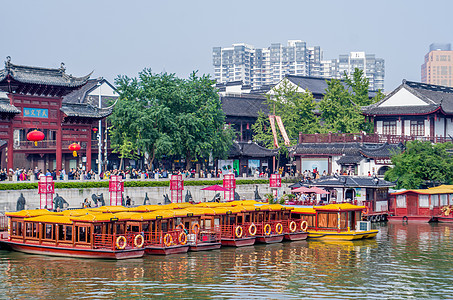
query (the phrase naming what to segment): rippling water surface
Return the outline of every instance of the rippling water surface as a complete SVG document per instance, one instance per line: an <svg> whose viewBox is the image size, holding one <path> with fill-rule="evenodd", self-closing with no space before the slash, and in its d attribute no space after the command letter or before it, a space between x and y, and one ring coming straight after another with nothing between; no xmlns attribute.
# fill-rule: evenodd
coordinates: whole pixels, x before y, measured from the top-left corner
<svg viewBox="0 0 453 300"><path fill-rule="evenodd" d="M0 251L0 298L9 299L138 299L171 297L180 298L235 298L252 299L275 298L279 299L304 298L383 298L391 299L405 298L453 298L453 225L437 224L412 224L390 223L379 226L380 232L375 240L351 242L329 242L311 241L291 242L269 245L259 245L243 248L228 248L212 251L169 256L149 256L139 259L116 261L59 258Z"/></svg>

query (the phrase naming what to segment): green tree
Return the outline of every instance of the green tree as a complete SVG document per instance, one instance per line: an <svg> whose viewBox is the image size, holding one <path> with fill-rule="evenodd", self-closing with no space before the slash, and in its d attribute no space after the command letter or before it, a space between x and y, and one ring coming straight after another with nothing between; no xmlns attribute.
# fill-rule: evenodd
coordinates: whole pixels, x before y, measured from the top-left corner
<svg viewBox="0 0 453 300"><path fill-rule="evenodd" d="M451 183L453 180L453 157L446 151L453 148L453 143L443 143L433 144L428 141L411 141L406 143L406 148L404 152L392 156L392 163L394 167L385 173L385 179L392 181L398 180L397 187L400 188L410 189L419 188L422 184L427 182L444 183Z"/></svg>
<svg viewBox="0 0 453 300"><path fill-rule="evenodd" d="M319 109L321 113L321 118L323 122L323 131L328 132L357 133L363 130L368 131L369 129L365 118L361 112L360 107L352 101L353 96L341 82L341 80L333 79L327 82L328 87L323 99L319 102Z"/></svg>
<svg viewBox="0 0 453 300"><path fill-rule="evenodd" d="M270 114L280 116L284 125L285 129L290 140L290 145L295 145L298 141L298 136L300 132L305 133L315 133L319 131L319 118L315 115L316 103L311 92L307 91L303 92L299 92L297 87L291 84L286 79L282 81L280 86L272 90L272 93L267 95L267 103ZM259 142L269 148L273 148L273 136L268 115L260 111L257 121L251 126L254 133L254 141ZM277 128L277 135L279 143L283 143L283 139L279 130Z"/></svg>
<svg viewBox="0 0 453 300"><path fill-rule="evenodd" d="M144 69L137 78L129 78L125 76L119 76L115 82L120 95L119 100L110 118L112 124L111 137L113 147L119 151L122 145L127 145L141 153L145 152L149 154L149 164L153 163L154 159L172 155L185 157L189 168L192 160L209 157L211 153L216 157L223 157L227 154L232 141L232 130L225 126L225 117L221 108L220 100L213 86L213 81L207 76L198 77L195 72L186 80L167 73L153 74L150 69Z"/></svg>
<svg viewBox="0 0 453 300"><path fill-rule="evenodd" d="M357 68L356 67L350 78L345 71L344 75L346 86L351 90L349 91L351 98L352 102L359 106L365 106L369 105L373 103L373 98L370 99L369 94L369 79L364 76L364 71Z"/></svg>

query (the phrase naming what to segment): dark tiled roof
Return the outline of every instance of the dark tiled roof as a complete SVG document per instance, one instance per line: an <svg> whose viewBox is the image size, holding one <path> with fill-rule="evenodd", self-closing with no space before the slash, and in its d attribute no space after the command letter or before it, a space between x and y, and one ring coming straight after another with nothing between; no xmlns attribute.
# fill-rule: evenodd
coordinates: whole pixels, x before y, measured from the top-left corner
<svg viewBox="0 0 453 300"><path fill-rule="evenodd" d="M271 157L275 155L279 151L276 149L269 149L262 147L255 143L251 142L252 143L244 142L234 142L231 148L230 149L229 157L245 156L250 157Z"/></svg>
<svg viewBox="0 0 453 300"><path fill-rule="evenodd" d="M429 114L441 109L448 114L453 114L453 88L447 87L403 80L402 84L383 99L377 103L362 108L363 112L368 115L420 115ZM386 106L382 107L381 104L387 100L403 88L417 97L427 105L407 106Z"/></svg>
<svg viewBox="0 0 453 300"><path fill-rule="evenodd" d="M322 187L372 187L376 188L385 187L390 187L395 186L395 183L383 180L384 179L376 179L372 177L366 177L344 176L338 176L338 178L334 177L329 177L316 180L312 183L313 186Z"/></svg>
<svg viewBox="0 0 453 300"><path fill-rule="evenodd" d="M339 159L336 162L336 163L341 165L342 164L359 164L363 159L363 157L361 156L350 156L347 155L343 156Z"/></svg>
<svg viewBox="0 0 453 300"><path fill-rule="evenodd" d="M28 84L46 85L75 88L79 87L85 84L89 78L91 74L79 78L65 73L64 63L59 69L14 65L10 61L9 57L5 63L5 69L0 70L0 82L4 81L8 77L17 82Z"/></svg>
<svg viewBox="0 0 453 300"><path fill-rule="evenodd" d="M402 145L376 144L345 143L301 143L296 146L295 154L306 155L328 155L335 156L344 155L338 161L338 163L360 163L362 156L370 158L390 158L394 153L398 153L402 151Z"/></svg>
<svg viewBox="0 0 453 300"><path fill-rule="evenodd" d="M386 144L378 145L365 145L361 147L360 152L363 156L370 158L390 158L393 154L400 153L401 153L403 146L402 144L397 144L399 145L393 144L389 145L391 144L384 143Z"/></svg>
<svg viewBox="0 0 453 300"><path fill-rule="evenodd" d="M295 150L295 154L301 154L306 155L315 154L338 155L344 155L342 154L356 156L360 155L360 147L359 143L302 143L297 145Z"/></svg>
<svg viewBox="0 0 453 300"><path fill-rule="evenodd" d="M314 96L317 95L324 95L326 90L328 86L326 80L331 80L327 78L315 77L302 76L290 75L286 75L286 78L293 83L302 88L305 90L309 90ZM345 83L341 79L341 83L346 87Z"/></svg>
<svg viewBox="0 0 453 300"><path fill-rule="evenodd" d="M268 107L265 102L266 102L266 97L259 95L254 95L246 94L241 96L227 96L221 97L221 102L222 108L226 116L231 116L250 117L257 118L260 110L264 112L262 113L268 114Z"/></svg>
<svg viewBox="0 0 453 300"><path fill-rule="evenodd" d="M105 83L110 86L114 90L116 90L108 81L102 78L92 79L88 80L86 84L79 89L73 91L67 95L63 97L63 103L88 103L96 107L98 106L98 102L99 98L98 96L88 96L88 94L98 87L98 83ZM116 99L119 97L101 96L102 100L102 107L107 107L111 105L111 101ZM96 99L90 99L94 97Z"/></svg>
<svg viewBox="0 0 453 300"><path fill-rule="evenodd" d="M112 107L103 109L99 109L87 104L62 103L61 111L67 116L70 117L81 117L99 119L103 118L111 114L112 112Z"/></svg>
<svg viewBox="0 0 453 300"><path fill-rule="evenodd" d="M0 99L0 112L3 113L8 113L19 114L21 113L20 109L19 109L13 105L10 104L9 99L8 101Z"/></svg>

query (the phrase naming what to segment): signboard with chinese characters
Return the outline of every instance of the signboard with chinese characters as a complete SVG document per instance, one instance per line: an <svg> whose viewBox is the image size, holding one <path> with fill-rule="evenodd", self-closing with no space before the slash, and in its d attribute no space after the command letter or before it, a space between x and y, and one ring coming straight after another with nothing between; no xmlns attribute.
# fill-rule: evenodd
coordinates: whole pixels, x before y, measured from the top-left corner
<svg viewBox="0 0 453 300"><path fill-rule="evenodd" d="M48 109L32 108L23 107L23 117L42 118L48 118Z"/></svg>
<svg viewBox="0 0 453 300"><path fill-rule="evenodd" d="M384 165L390 165L392 164L391 159L375 159L375 163L377 164Z"/></svg>

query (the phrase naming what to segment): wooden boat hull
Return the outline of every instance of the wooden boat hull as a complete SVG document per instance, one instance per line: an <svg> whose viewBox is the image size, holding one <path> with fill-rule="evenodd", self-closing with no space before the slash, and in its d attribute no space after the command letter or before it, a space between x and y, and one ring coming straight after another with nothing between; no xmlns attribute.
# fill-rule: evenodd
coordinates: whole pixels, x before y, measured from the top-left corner
<svg viewBox="0 0 453 300"><path fill-rule="evenodd" d="M219 243L201 243L194 245L190 245L189 250L190 251L194 252L201 251L206 251L211 250L220 249L222 245L221 242L217 242Z"/></svg>
<svg viewBox="0 0 453 300"><path fill-rule="evenodd" d="M310 239L333 240L356 240L372 238L376 237L378 230L362 231L339 232L327 231L315 231L309 230L308 233L308 238Z"/></svg>
<svg viewBox="0 0 453 300"><path fill-rule="evenodd" d="M166 247L154 246L148 246L144 249L146 254L155 255L163 255L178 254L187 253L189 249L189 245L185 244L187 245L179 245Z"/></svg>
<svg viewBox="0 0 453 300"><path fill-rule="evenodd" d="M394 221L421 222L437 222L439 218L440 217L428 216L413 215L411 216L390 216L390 215L387 217L388 221Z"/></svg>
<svg viewBox="0 0 453 300"><path fill-rule="evenodd" d="M285 233L284 238L284 240L292 241L296 241L303 240L307 239L308 235L308 232L296 232L292 233Z"/></svg>
<svg viewBox="0 0 453 300"><path fill-rule="evenodd" d="M49 246L26 244L12 242L6 241L2 241L2 243L12 250L29 254L34 254L65 257L80 258L109 259L122 259L139 258L143 256L145 251L143 248L139 249L110 250L75 248L68 248Z"/></svg>
<svg viewBox="0 0 453 300"><path fill-rule="evenodd" d="M256 236L256 241L260 243L265 243L267 244L283 242L282 241L284 237L284 234L280 234L281 235L258 236Z"/></svg>
<svg viewBox="0 0 453 300"><path fill-rule="evenodd" d="M246 246L250 246L255 244L255 237L245 237L247 238L235 239L226 239L222 238L221 243L222 246L241 247Z"/></svg>

